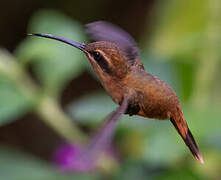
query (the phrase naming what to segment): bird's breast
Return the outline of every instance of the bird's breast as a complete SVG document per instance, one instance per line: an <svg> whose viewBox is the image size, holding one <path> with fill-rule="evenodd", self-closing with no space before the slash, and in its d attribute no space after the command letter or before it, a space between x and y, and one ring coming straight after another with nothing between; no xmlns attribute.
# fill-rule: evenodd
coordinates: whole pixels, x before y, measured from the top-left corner
<svg viewBox="0 0 221 180"><path fill-rule="evenodd" d="M106 79L102 79L101 83L112 99L116 104L120 104L123 100L123 99L125 92L125 88L126 88L125 86L121 84L117 81L111 78L104 78Z"/></svg>

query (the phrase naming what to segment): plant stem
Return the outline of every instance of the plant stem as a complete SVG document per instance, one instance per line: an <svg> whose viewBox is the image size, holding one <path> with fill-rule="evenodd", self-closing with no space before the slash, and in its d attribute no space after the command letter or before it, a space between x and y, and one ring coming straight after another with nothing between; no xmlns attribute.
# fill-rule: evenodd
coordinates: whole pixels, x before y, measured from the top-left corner
<svg viewBox="0 0 221 180"><path fill-rule="evenodd" d="M42 99L41 103L39 105L36 109L36 113L40 116L45 123L53 128L59 134L70 142L77 142L81 143L86 141L86 137L72 121L64 114L59 105L54 99L48 96L44 96Z"/></svg>

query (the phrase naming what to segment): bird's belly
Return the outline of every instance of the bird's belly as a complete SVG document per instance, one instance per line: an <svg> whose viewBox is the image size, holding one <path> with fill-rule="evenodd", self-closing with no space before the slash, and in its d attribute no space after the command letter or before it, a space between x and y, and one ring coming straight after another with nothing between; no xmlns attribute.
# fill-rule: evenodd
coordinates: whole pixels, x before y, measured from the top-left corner
<svg viewBox="0 0 221 180"><path fill-rule="evenodd" d="M166 111L161 108L156 108L152 107L150 108L144 107L146 108L142 108L139 112L138 115L149 118L159 119L160 120L164 120L168 119L168 113L167 109Z"/></svg>
<svg viewBox="0 0 221 180"><path fill-rule="evenodd" d="M176 99L177 99L175 95L173 93L171 94L153 93L150 92L142 96L142 98L140 102L140 105L141 109L138 115L150 118L160 119L161 120L168 119L168 113L172 111L175 106L173 106L177 103Z"/></svg>

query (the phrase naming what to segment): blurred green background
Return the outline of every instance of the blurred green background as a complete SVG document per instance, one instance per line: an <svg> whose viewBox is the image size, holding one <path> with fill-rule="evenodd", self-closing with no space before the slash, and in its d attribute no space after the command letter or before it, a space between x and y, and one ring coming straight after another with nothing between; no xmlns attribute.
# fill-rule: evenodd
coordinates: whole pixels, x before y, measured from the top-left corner
<svg viewBox="0 0 221 180"><path fill-rule="evenodd" d="M33 1L21 0L11 2L6 0L0 8L0 135L0 179L9 180L33 180L42 179L46 180L93 179L119 179L123 180L142 179L158 180L177 179L193 180L198 179L221 179L221 78L221 0L188 0L184 1L172 0L161 1L153 0L122 1L116 0L73 1L43 0ZM198 143L205 162L204 166L195 161L169 121L159 121L137 117L124 116L119 123L112 145L112 153L101 158L97 165L97 170L89 174L69 172L63 172L54 160L54 152L65 143L75 146L85 142L88 137L102 122L109 113L117 107L100 85L85 56L79 51L67 45L54 41L26 36L27 33L34 32L49 33L81 42L89 42L89 38L84 34L84 24L97 20L106 20L119 25L131 34L137 41L141 50L141 58L147 71L152 73L172 86L175 90L182 104L184 115Z"/></svg>

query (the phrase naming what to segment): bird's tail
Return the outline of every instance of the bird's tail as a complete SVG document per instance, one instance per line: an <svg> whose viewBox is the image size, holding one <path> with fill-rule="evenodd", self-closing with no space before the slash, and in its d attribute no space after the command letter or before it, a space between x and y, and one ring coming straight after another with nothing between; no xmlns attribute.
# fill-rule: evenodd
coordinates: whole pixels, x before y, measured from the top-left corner
<svg viewBox="0 0 221 180"><path fill-rule="evenodd" d="M197 145L192 134L187 125L186 121L184 119L183 115L181 110L178 116L171 117L170 120L186 144L196 160L203 164L204 162L204 161L201 155Z"/></svg>

